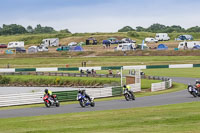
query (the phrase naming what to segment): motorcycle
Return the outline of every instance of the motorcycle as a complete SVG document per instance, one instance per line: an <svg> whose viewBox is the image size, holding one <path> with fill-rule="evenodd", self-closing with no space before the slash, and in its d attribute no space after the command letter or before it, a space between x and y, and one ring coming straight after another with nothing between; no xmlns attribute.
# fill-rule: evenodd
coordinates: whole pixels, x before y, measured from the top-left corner
<svg viewBox="0 0 200 133"><path fill-rule="evenodd" d="M189 93L195 97L200 97L200 93L196 88L196 87L192 85L188 85L187 89Z"/></svg>
<svg viewBox="0 0 200 133"><path fill-rule="evenodd" d="M81 106L81 107L85 107L90 105L92 107L96 106L95 105L94 98L91 98L91 103L87 97L86 99L85 95L79 94L78 94L77 99L79 102Z"/></svg>
<svg viewBox="0 0 200 133"><path fill-rule="evenodd" d="M60 105L59 101L57 100L57 96L55 95L54 94L52 99L52 97L49 97L49 95L45 94L43 98L44 102L46 106L46 107L50 108L48 107L53 106L59 107Z"/></svg>
<svg viewBox="0 0 200 133"><path fill-rule="evenodd" d="M124 94L126 101L133 100L135 100L135 97L133 93L127 89L125 89L124 92Z"/></svg>

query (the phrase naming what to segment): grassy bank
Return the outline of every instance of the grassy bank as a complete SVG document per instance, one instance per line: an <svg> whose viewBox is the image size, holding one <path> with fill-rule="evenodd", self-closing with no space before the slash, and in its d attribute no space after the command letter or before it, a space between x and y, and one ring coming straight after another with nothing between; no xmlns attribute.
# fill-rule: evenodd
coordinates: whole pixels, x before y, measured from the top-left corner
<svg viewBox="0 0 200 133"><path fill-rule="evenodd" d="M154 65L183 64L190 64L188 63L195 64L200 64L199 56L117 56L97 57L69 57L55 57L49 56L51 57L44 57L38 58L40 57L35 58L31 57L27 58L1 58L0 63L0 67L3 68L7 67L7 63L8 64L13 68L18 68L29 67L27 68L34 67L65 67L67 63L70 67L81 67L81 62L85 61L87 64L87 66L116 66L135 65Z"/></svg>
<svg viewBox="0 0 200 133"><path fill-rule="evenodd" d="M200 115L199 111L200 103L198 102L192 102L194 103L189 103L169 105L150 107L137 108L116 110L104 111L89 112L77 113L64 114L44 116L30 117L13 118L5 119L1 119L0 124L1 130L0 132L5 133L18 132L22 133L23 132L62 132L85 133L101 132L108 133L106 132L113 133L124 133L124 131L129 132L138 132L147 133L151 132L162 133L186 133L190 132L195 133L199 132L200 128L199 126L200 122Z"/></svg>
<svg viewBox="0 0 200 133"><path fill-rule="evenodd" d="M0 83L1 85L20 86L102 86L106 84L109 84L113 86L120 86L121 81L120 78L104 78L86 77L69 77L45 76L27 75L20 75L18 76L0 76ZM156 83L161 81L157 80L152 80L142 79L142 89L148 89L150 88L152 83Z"/></svg>
<svg viewBox="0 0 200 133"><path fill-rule="evenodd" d="M155 76L161 76L176 77L187 77L196 78L200 78L200 68L175 68L174 69L170 68L171 69L150 69L142 70L146 73L144 74Z"/></svg>

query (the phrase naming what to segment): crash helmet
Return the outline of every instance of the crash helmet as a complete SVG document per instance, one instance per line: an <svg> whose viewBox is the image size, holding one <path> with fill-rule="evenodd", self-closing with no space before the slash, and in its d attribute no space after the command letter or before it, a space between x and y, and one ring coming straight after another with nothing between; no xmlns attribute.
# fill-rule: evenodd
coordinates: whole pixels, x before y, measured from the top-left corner
<svg viewBox="0 0 200 133"><path fill-rule="evenodd" d="M43 91L47 94L48 93L48 89L46 89Z"/></svg>
<svg viewBox="0 0 200 133"><path fill-rule="evenodd" d="M126 88L126 85L122 86L125 88Z"/></svg>
<svg viewBox="0 0 200 133"><path fill-rule="evenodd" d="M81 93L83 91L80 89L79 88L78 93Z"/></svg>

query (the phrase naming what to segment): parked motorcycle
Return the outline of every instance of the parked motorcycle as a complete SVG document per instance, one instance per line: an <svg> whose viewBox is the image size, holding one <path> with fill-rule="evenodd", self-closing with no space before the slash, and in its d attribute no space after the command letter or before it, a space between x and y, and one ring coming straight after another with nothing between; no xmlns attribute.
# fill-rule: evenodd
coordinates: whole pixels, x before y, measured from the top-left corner
<svg viewBox="0 0 200 133"><path fill-rule="evenodd" d="M196 87L192 85L188 85L187 89L189 93L195 97L200 97L200 93L198 89L196 89Z"/></svg>
<svg viewBox="0 0 200 133"><path fill-rule="evenodd" d="M124 92L125 99L128 101L131 100L135 100L135 96L134 96L133 92L132 92L127 89L125 89Z"/></svg>
<svg viewBox="0 0 200 133"><path fill-rule="evenodd" d="M44 102L46 106L46 107L50 108L48 107L53 106L59 107L60 105L59 101L57 100L57 96L55 95L54 94L52 99L52 97L49 97L49 95L45 94L43 98Z"/></svg>
<svg viewBox="0 0 200 133"><path fill-rule="evenodd" d="M79 94L78 94L77 99L79 102L81 106L81 107L85 107L90 105L92 107L96 106L95 105L94 98L91 98L91 103L87 97L86 99L85 95Z"/></svg>

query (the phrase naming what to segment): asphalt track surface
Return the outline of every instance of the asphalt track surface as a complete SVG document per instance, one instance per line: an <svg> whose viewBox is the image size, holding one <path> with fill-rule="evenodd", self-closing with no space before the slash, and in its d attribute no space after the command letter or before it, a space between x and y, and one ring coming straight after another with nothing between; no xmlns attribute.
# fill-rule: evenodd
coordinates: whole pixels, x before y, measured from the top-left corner
<svg viewBox="0 0 200 133"><path fill-rule="evenodd" d="M185 90L180 91L171 93L164 94L151 96L142 97L138 98L137 97L135 101L126 101L125 99L117 100L106 101L96 102L96 103L95 107L86 107L84 108L80 107L79 103L75 104L64 105L57 108L58 107L45 108L47 107L37 107L20 109L0 110L0 118L22 117L27 116L37 116L55 114L61 114L68 113L81 112L96 111L107 110L120 109L131 108L142 107L155 106L173 104L191 102L196 101L200 101L200 99L199 98L195 98L187 92L186 88ZM172 78L174 82L177 82L186 84L190 83L192 84L194 83L196 79L192 78Z"/></svg>

